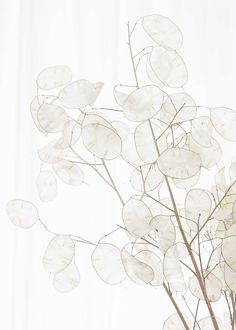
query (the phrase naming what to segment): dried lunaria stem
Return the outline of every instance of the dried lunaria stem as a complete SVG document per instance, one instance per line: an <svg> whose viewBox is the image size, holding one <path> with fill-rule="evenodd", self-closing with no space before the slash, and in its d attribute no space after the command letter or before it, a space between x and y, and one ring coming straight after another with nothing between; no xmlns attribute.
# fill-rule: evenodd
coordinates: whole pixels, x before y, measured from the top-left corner
<svg viewBox="0 0 236 330"><path fill-rule="evenodd" d="M53 236L46 249L43 259L44 268L53 275L53 285L59 292L67 292L79 285L80 275L74 260L76 245L82 243L95 246L91 256L91 261L96 272L103 281L112 285L119 284L128 279L140 285L163 286L176 311L163 324L163 330L200 329L236 329L236 162L225 168L222 160L222 138L232 143L236 142L236 111L225 107L213 108L198 106L190 95L182 91L173 92L172 89L181 88L188 82L187 68L178 52L182 45L182 33L172 21L160 15L151 15L139 19L132 27L128 22L128 49L133 75L134 86L120 84L113 87L117 107L95 106L96 101L103 86L101 82L93 83L87 80L74 78L70 69L63 65L45 68L37 77L37 94L31 104L31 113L34 122L40 132L56 136L38 152L39 158L48 169L41 170L37 178L37 189L40 200L47 203L56 197L58 179L69 185L77 186L84 182L83 166L91 168L113 191L121 203L121 217L123 223L94 243L75 235L59 235L49 230L40 218L36 206L28 201L16 199L7 203L6 211L14 225L24 228L31 228L38 220ZM127 200L119 190L109 165L112 160L117 158L127 163L131 170L130 183L135 192ZM152 44L143 45L134 53L132 39L137 37L137 28L143 29ZM116 235L118 229L123 230L128 243L120 248L111 242L111 234ZM203 172L215 174L215 181L212 187L199 187ZM222 299L227 310L224 321L214 313L214 303ZM183 312L177 302L183 298L186 305ZM146 60L146 72L140 72L143 60ZM81 141L87 154L80 152ZM146 74L146 83L141 82Z"/></svg>

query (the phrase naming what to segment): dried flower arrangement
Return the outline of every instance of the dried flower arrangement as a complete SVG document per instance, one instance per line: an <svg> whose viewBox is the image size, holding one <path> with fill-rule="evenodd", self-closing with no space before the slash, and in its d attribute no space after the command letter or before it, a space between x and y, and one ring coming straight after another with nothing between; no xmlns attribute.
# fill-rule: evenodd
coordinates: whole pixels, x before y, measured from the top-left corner
<svg viewBox="0 0 236 330"><path fill-rule="evenodd" d="M53 169L41 170L36 182L40 201L47 202L53 200L57 190L57 177L68 185L77 186L84 182L83 166L89 167L111 188L121 203L121 216L123 223L95 243L75 235L60 235L50 231L40 217L36 206L29 201L17 199L8 202L6 208L7 214L14 225L27 229L39 221L53 236L46 249L43 259L44 268L53 276L53 285L60 292L67 292L77 287L80 277L74 258L77 244L90 244L93 249L91 262L99 277L110 285L119 284L127 278L139 285L163 286L176 311L164 323L163 330L188 329L236 329L236 163L232 163L227 170L224 166L222 140L236 142L236 111L225 107L211 108L196 105L195 100L183 90L189 76L182 58L177 51L181 48L183 40L181 30L168 18L157 14L140 18L132 27L128 22L128 46L134 81L134 85L116 85L113 92L118 108L94 107L96 100L103 86L101 82L93 83L84 79L75 79L69 67L61 65L46 68L39 73L37 80L37 94L31 104L31 112L34 123L42 134L61 134L38 151L40 161ZM130 183L135 192L127 201L122 197L108 165L114 159L127 163L131 170ZM142 28L154 45L148 45L134 55L132 41L138 26ZM104 238L119 230L123 231L128 243L120 248L109 241L104 243ZM221 299L225 301L228 311L224 322L215 315L213 304ZM210 189L199 184L202 173L209 171L214 174L214 183ZM189 295L194 302L189 309L189 316L181 311L177 299L185 299ZM143 84L139 76L140 62L146 60L146 73L150 83ZM206 316L199 315L199 305L205 304Z"/></svg>

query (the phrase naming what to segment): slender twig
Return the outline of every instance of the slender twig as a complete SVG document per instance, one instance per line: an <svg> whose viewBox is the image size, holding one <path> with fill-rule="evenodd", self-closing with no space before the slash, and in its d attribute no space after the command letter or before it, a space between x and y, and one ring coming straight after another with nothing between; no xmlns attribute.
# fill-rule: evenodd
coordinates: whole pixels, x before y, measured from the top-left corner
<svg viewBox="0 0 236 330"><path fill-rule="evenodd" d="M198 300L195 313L194 320L193 330L195 330L196 324L200 330L201 330L201 329L197 321L198 311L199 311L200 299L198 299Z"/></svg>
<svg viewBox="0 0 236 330"><path fill-rule="evenodd" d="M114 189L114 188L110 182L97 170L97 168L92 165L80 156L74 149L75 148L70 147L71 151L80 159L85 163L97 173L110 187Z"/></svg>
<svg viewBox="0 0 236 330"><path fill-rule="evenodd" d="M144 48L133 56L135 58L141 54L141 53L150 48L152 49L154 46L148 46Z"/></svg>
<svg viewBox="0 0 236 330"><path fill-rule="evenodd" d="M184 262L181 260L180 259L180 263L183 265L191 272L196 276L196 274L193 269Z"/></svg>
<svg viewBox="0 0 236 330"><path fill-rule="evenodd" d="M236 320L236 312L235 299L235 295L231 290L230 299L231 297L232 312L232 330L236 329L235 328Z"/></svg>
<svg viewBox="0 0 236 330"><path fill-rule="evenodd" d="M102 240L107 237L109 236L120 229L122 228L120 228L119 227L114 229L108 233L104 235L99 239L98 244L102 241L100 240Z"/></svg>
<svg viewBox="0 0 236 330"><path fill-rule="evenodd" d="M197 323L198 328L201 330L201 329L197 321L196 320L195 316L192 311L184 295L182 295L182 299L183 299L186 306L192 316L194 320L194 324L196 325Z"/></svg>
<svg viewBox="0 0 236 330"><path fill-rule="evenodd" d="M130 36L131 37L140 19L140 17L135 23L129 34ZM129 26L129 21L128 24Z"/></svg>
<svg viewBox="0 0 236 330"><path fill-rule="evenodd" d="M135 67L136 71L137 71L140 63L144 56L150 55L148 54L150 53L146 53L141 56L139 58Z"/></svg>
<svg viewBox="0 0 236 330"><path fill-rule="evenodd" d="M233 186L236 182L236 180L234 180L232 184L228 187L223 196L213 209L210 214L206 220L201 226L199 229L199 232L204 228L210 219L211 219L215 212L221 204L225 198L226 198L228 193ZM191 246L192 243L196 238L199 233L197 233L192 239L190 243Z"/></svg>
<svg viewBox="0 0 236 330"><path fill-rule="evenodd" d="M165 208L172 212L173 212L175 211L163 203L152 196L150 194L146 193L145 194L145 195L153 200Z"/></svg>
<svg viewBox="0 0 236 330"><path fill-rule="evenodd" d="M159 249L159 247L155 244L149 241L145 238L144 237L140 237L140 239L146 243L151 245L156 248ZM128 232L127 228L124 227L118 224L117 225L118 227L123 229L124 230Z"/></svg>
<svg viewBox="0 0 236 330"><path fill-rule="evenodd" d="M89 163L77 161L65 158L65 159L71 161L69 162L74 163L82 165L91 166L91 165L94 166L103 166L103 164L95 163Z"/></svg>
<svg viewBox="0 0 236 330"><path fill-rule="evenodd" d="M170 291L168 287L164 282L163 285L163 286L167 294L176 310L176 311L182 322L186 330L190 330L190 329L183 315L183 314L178 306L178 305L173 297L171 292Z"/></svg>
<svg viewBox="0 0 236 330"><path fill-rule="evenodd" d="M68 236L72 238L74 240L78 242L92 245L96 246L97 244L94 243L85 239L80 236L72 234L66 234L66 236ZM62 235L62 234L57 233L48 228L42 220L42 219L38 218L40 219L38 219L41 224L45 229L46 231L55 236ZM63 235L65 235L64 233Z"/></svg>
<svg viewBox="0 0 236 330"><path fill-rule="evenodd" d="M121 112L122 114L123 110L111 108L99 107L95 107L97 108L94 107L89 109L90 110L104 110L117 112Z"/></svg>
<svg viewBox="0 0 236 330"><path fill-rule="evenodd" d="M206 269L208 269L212 258L214 252L221 244L220 242L211 252L209 256L207 264Z"/></svg>
<svg viewBox="0 0 236 330"><path fill-rule="evenodd" d="M176 112L172 118L170 122L164 131L162 131L162 132L156 139L155 137L154 135L155 141L156 141L162 137L166 132L167 130L171 128L172 124L177 116L184 106L184 103L177 112L177 109Z"/></svg>
<svg viewBox="0 0 236 330"><path fill-rule="evenodd" d="M224 290L224 294L223 292L225 298L229 313L230 317L230 321L232 326L232 330L234 330L234 324L232 312L229 300L228 299L227 294Z"/></svg>
<svg viewBox="0 0 236 330"><path fill-rule="evenodd" d="M102 159L103 164L106 172L110 180L113 187L113 188L117 194L123 206L125 204L123 198L122 198L120 193L117 188L115 183L109 171L105 161L106 160Z"/></svg>
<svg viewBox="0 0 236 330"><path fill-rule="evenodd" d="M198 241L198 254L200 266L200 269L204 283L205 285L205 279L203 270L203 266L201 254L201 250L200 237L199 233L200 221L201 214L198 215L197 224L197 229L198 237L197 235Z"/></svg>

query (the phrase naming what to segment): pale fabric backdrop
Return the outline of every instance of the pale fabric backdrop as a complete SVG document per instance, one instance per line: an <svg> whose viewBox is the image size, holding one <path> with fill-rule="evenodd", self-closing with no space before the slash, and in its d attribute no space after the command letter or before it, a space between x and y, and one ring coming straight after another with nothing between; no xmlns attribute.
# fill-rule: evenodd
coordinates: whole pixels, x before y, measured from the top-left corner
<svg viewBox="0 0 236 330"><path fill-rule="evenodd" d="M231 0L98 0L0 0L0 89L1 93L0 142L1 160L0 183L0 205L1 209L0 230L0 329L9 330L96 330L145 329L154 330L161 329L163 321L173 310L161 289L155 290L148 287L139 287L130 283L123 286L109 287L98 279L90 264L91 247L79 246L77 252L77 259L81 274L81 284L73 293L62 295L55 292L41 261L46 245L51 237L38 223L30 232L14 228L6 217L4 209L7 200L18 197L31 200L39 206L41 216L49 227L59 232L78 233L95 241L102 235L112 229L116 223L120 221L119 214L120 206L110 190L90 172L86 185L73 189L62 184L59 185L59 193L54 203L46 204L40 203L36 193L35 180L41 164L37 158L37 150L43 143L31 120L29 109L29 103L35 93L35 78L41 69L50 65L65 64L71 67L75 75L95 81L105 81L105 87L102 97L103 105L111 103L112 86L118 82L131 82L131 72L126 42L126 21L134 22L138 17L153 13L158 13L169 17L178 24L184 34L184 44L181 53L187 64L190 78L186 89L200 105L217 106L223 105L236 108L235 78L236 74L236 2ZM123 174L116 168L117 177ZM230 156L235 157L233 149ZM121 185L127 178L121 179Z"/></svg>

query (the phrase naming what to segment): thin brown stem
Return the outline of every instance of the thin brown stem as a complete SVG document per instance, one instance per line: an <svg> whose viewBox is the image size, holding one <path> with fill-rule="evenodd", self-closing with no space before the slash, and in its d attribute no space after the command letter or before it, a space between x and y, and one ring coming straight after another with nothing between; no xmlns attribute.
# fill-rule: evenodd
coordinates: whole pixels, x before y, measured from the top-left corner
<svg viewBox="0 0 236 330"><path fill-rule="evenodd" d="M104 159L102 159L103 164L106 172L110 180L113 187L113 188L118 196L123 206L125 204L123 198L122 198L120 193L119 192L113 179L109 171Z"/></svg>
<svg viewBox="0 0 236 330"><path fill-rule="evenodd" d="M236 312L235 299L235 295L232 291L230 295L231 300L232 310L232 330L236 329L235 328L236 322Z"/></svg>
<svg viewBox="0 0 236 330"><path fill-rule="evenodd" d="M200 220L201 214L198 215L197 225L197 229L198 237L197 235L198 243L198 254L200 266L200 270L202 275L202 278L205 286L205 279L203 271L203 266L201 254L201 250L200 237L199 232Z"/></svg>
<svg viewBox="0 0 236 330"><path fill-rule="evenodd" d="M137 71L141 61L143 57L148 55L150 53L146 53L141 56L139 58L135 67L136 71Z"/></svg>
<svg viewBox="0 0 236 330"><path fill-rule="evenodd" d="M174 212L174 210L170 208L166 205L152 196L147 193L145 193L145 195L153 200L165 208L172 212Z"/></svg>
<svg viewBox="0 0 236 330"><path fill-rule="evenodd" d="M201 329L197 321L196 320L196 314L195 312L195 316L191 309L184 295L182 295L183 301L184 299L185 304L188 309L194 320L194 327L197 323L198 328L201 330ZM198 301L199 303L199 300Z"/></svg>
<svg viewBox="0 0 236 330"><path fill-rule="evenodd" d="M154 46L148 46L144 48L133 56L135 58L141 54L141 53L150 48L152 49Z"/></svg>
<svg viewBox="0 0 236 330"><path fill-rule="evenodd" d="M159 249L159 247L155 244L149 241L145 238L144 237L140 237L140 239L146 243L151 245L156 248ZM127 228L124 227L118 224L117 225L118 227L123 229L124 230L128 232Z"/></svg>
<svg viewBox="0 0 236 330"><path fill-rule="evenodd" d="M194 320L193 330L195 330L196 324L200 330L200 327L197 321L198 311L199 311L200 299L198 299L198 300L195 313Z"/></svg>
<svg viewBox="0 0 236 330"><path fill-rule="evenodd" d="M82 243L88 244L96 246L97 244L94 243L85 239L80 236L72 234L67 234L67 236L71 237L71 239L76 241ZM57 233L48 228L44 222L40 218L38 219L39 221L46 231L55 236L62 235L62 234ZM63 235L65 235L64 233Z"/></svg>
<svg viewBox="0 0 236 330"><path fill-rule="evenodd" d="M230 321L232 326L232 330L234 330L234 325L232 312L229 300L227 296L227 292L224 291L224 295L228 309L230 317Z"/></svg>
<svg viewBox="0 0 236 330"><path fill-rule="evenodd" d="M172 118L169 124L161 134L156 138L154 137L156 141L162 137L168 129L170 129L173 122L177 116L184 106L184 103L178 111L177 110L174 116Z"/></svg>
<svg viewBox="0 0 236 330"><path fill-rule="evenodd" d="M236 182L236 180L228 187L223 196L220 200L215 206L206 220L201 226L199 229L199 233L195 234L195 235L192 239L190 243L191 246L192 243L196 238L201 231L206 225L208 222L212 217L217 209L221 204L226 197L227 197L228 193L233 186Z"/></svg>
<svg viewBox="0 0 236 330"><path fill-rule="evenodd" d="M174 307L175 307L175 309L183 324L186 330L190 330L190 329L183 315L183 314L179 308L178 305L173 297L171 292L170 291L168 287L164 282L163 285L163 286Z"/></svg>
<svg viewBox="0 0 236 330"><path fill-rule="evenodd" d="M135 23L131 31L130 32L130 37L131 37L140 19L138 19ZM129 22L128 23L129 25Z"/></svg>
<svg viewBox="0 0 236 330"><path fill-rule="evenodd" d="M99 175L113 190L114 188L110 182L97 170L97 168L84 159L71 147L70 146L71 151L80 159L85 163Z"/></svg>
<svg viewBox="0 0 236 330"><path fill-rule="evenodd" d="M108 233L104 235L99 239L98 244L102 241L100 240L102 240L107 237L109 236L120 229L122 228L120 228L119 227L114 229Z"/></svg>
<svg viewBox="0 0 236 330"><path fill-rule="evenodd" d="M94 166L103 166L103 164L95 163L87 163L73 160L65 158L65 159L71 161L69 162L74 163L82 165L91 166L91 165Z"/></svg>
<svg viewBox="0 0 236 330"><path fill-rule="evenodd" d="M219 327L213 310L210 302L208 298L205 286L199 269L192 250L190 245L188 241L182 226L177 207L175 200L168 178L165 174L164 177L167 187L172 203L176 218L179 229L182 237L187 249L192 263L202 292L204 297L205 302L209 311L212 322L214 326L215 330L219 330ZM149 119L149 124L153 138L155 142L156 150L158 155L160 155L159 149L155 139L155 137L151 122Z"/></svg>
<svg viewBox="0 0 236 330"><path fill-rule="evenodd" d="M94 107L88 110L104 110L108 111L121 112L122 114L123 110L111 108L101 107L95 107L97 108Z"/></svg>
<svg viewBox="0 0 236 330"><path fill-rule="evenodd" d="M196 276L196 274L193 269L186 264L186 263L181 260L180 259L180 263L183 265L191 272Z"/></svg>

